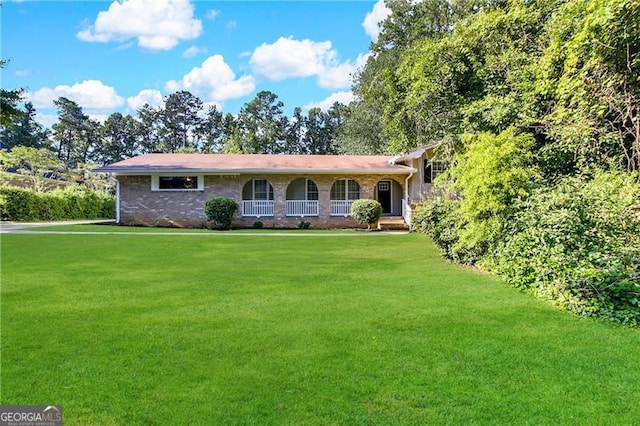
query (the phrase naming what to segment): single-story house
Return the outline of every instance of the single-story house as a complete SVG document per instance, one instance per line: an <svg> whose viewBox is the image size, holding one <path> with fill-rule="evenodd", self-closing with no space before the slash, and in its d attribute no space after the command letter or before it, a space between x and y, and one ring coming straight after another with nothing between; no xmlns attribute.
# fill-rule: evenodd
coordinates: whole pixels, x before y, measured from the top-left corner
<svg viewBox="0 0 640 426"><path fill-rule="evenodd" d="M434 177L444 170L443 163L432 161L434 145L418 149L406 155L398 156L247 154L148 154L138 156L99 168L96 172L112 174L116 180L117 223L156 226L197 227L207 226L204 204L210 198L222 196L236 199L240 205L233 222L233 226L250 227L259 220L266 227L295 228L301 220L308 221L313 228L342 228L359 226L349 215L352 202L360 198L377 199L383 207L383 216L396 218L410 224L411 203L420 201L430 194Z"/></svg>

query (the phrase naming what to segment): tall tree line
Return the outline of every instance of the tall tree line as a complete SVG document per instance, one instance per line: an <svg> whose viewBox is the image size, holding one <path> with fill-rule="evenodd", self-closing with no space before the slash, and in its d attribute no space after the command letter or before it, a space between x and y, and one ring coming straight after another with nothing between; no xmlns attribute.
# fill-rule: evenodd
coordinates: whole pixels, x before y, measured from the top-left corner
<svg viewBox="0 0 640 426"><path fill-rule="evenodd" d="M215 106L205 106L201 99L187 91L178 91L166 97L163 105L156 107L144 105L135 116L113 113L102 123L90 118L75 101L62 97L54 101L58 114L58 120L49 131L36 122L34 106L28 102L21 105L21 93L3 93L3 102L10 106L12 115L1 122L0 133L2 146L9 149L19 146L50 149L70 170L88 163L103 165L146 153L200 152L205 153L335 154L344 151L336 142L347 118L348 108L337 102L327 111L312 107L305 115L300 107L296 107L291 118L284 115L284 105L275 93L262 91L240 109L237 115L222 112Z"/></svg>

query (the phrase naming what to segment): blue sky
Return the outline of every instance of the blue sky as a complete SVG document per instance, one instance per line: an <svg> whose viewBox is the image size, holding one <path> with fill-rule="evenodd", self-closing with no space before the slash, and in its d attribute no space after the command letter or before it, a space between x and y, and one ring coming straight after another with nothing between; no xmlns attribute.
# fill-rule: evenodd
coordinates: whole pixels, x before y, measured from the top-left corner
<svg viewBox="0 0 640 426"><path fill-rule="evenodd" d="M208 104L214 104L224 111L234 113L261 90L273 91L285 105L285 114L290 115L294 107L328 106L336 100L348 103L351 98L351 74L366 61L369 43L377 37L377 24L388 12L381 0L337 1L230 1L178 0L62 1L4 0L0 9L2 23L1 58L11 62L2 72L2 87L8 89L20 87L27 89L27 98L35 104L39 121L48 126L55 122L54 99L64 96L77 102L92 117L102 120L115 111L134 114L144 103L159 105L164 97L177 90L189 90Z"/></svg>

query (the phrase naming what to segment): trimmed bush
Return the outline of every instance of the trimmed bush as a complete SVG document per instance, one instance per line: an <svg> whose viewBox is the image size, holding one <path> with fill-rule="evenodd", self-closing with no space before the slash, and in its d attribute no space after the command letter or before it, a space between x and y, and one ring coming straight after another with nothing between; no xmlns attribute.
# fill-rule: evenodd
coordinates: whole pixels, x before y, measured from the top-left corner
<svg viewBox="0 0 640 426"><path fill-rule="evenodd" d="M35 221L81 219L115 218L115 200L112 195L105 193L92 191L82 187L78 186L46 192L35 192L31 189L12 187L0 187L0 216L2 220L19 221Z"/></svg>
<svg viewBox="0 0 640 426"><path fill-rule="evenodd" d="M234 198L220 197L216 197L206 201L204 210L208 220L214 223L218 227L222 229L230 229L233 217L239 206L238 202Z"/></svg>
<svg viewBox="0 0 640 426"><path fill-rule="evenodd" d="M381 204L378 201L370 199L358 199L352 203L351 210L351 215L359 224L367 224L369 228L374 223L378 221L382 212Z"/></svg>

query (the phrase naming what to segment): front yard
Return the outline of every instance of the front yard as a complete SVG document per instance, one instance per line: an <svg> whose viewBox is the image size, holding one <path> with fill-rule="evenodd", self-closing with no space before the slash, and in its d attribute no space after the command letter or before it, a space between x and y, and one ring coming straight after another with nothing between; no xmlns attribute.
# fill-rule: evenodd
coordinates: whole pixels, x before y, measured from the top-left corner
<svg viewBox="0 0 640 426"><path fill-rule="evenodd" d="M632 424L638 421L640 393L640 332L572 317L502 284L488 276L443 262L425 235L384 235L360 233L354 238L319 234L296 238L263 232L260 236L226 233L219 235L37 235L2 234L1 403L5 405L32 404L63 405L65 424L580 424Z"/></svg>

